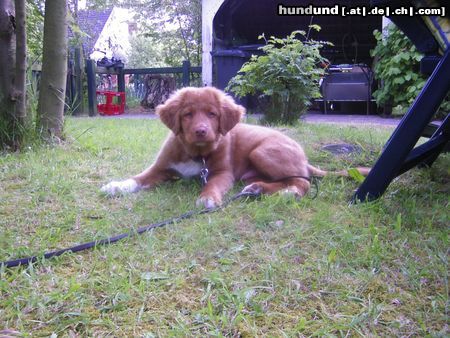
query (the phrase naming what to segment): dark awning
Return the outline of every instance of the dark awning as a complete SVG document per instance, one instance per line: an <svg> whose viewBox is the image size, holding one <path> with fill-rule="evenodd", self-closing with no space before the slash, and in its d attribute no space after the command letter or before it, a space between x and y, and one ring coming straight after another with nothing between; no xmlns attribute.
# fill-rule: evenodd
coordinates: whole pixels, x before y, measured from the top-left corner
<svg viewBox="0 0 450 338"><path fill-rule="evenodd" d="M325 6L334 7L337 2L332 0L316 1L296 1L288 0L284 1L274 0L226 0L219 9L215 16L213 23L214 50L231 49L238 46L252 45L264 43L257 37L263 33L267 36L285 37L295 30L303 30L307 31L310 24L317 24L323 28L320 32L311 32L311 38L333 42L334 46L325 48L324 55L333 63L371 63L370 49L374 48L376 41L373 35L375 29L381 29L382 17L378 15L374 16L352 16L342 17L338 15L314 15L281 16L277 13L279 3L288 6ZM339 6L355 7L360 6L369 6L369 1L353 0L339 1Z"/></svg>

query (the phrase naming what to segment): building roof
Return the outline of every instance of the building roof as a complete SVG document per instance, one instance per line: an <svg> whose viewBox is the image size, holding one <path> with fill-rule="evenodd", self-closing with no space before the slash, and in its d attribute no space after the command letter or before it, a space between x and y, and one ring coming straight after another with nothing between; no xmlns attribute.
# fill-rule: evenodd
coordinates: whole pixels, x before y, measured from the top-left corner
<svg viewBox="0 0 450 338"><path fill-rule="evenodd" d="M83 38L83 49L85 55L89 55L93 50L94 46L100 35L107 21L111 14L112 9L108 9L103 11L93 10L86 10L78 12L78 24L82 32L88 35Z"/></svg>

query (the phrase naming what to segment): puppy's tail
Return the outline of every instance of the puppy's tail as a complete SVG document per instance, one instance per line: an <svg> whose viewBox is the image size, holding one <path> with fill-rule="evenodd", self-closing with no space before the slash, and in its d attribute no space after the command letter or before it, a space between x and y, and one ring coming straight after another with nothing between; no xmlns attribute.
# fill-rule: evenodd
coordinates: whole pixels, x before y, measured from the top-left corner
<svg viewBox="0 0 450 338"><path fill-rule="evenodd" d="M323 177L327 175L334 175L338 176L349 177L350 176L348 170L334 171L325 171L308 164L308 169L310 177L311 176ZM357 167L353 169L355 169L363 176L367 176L372 168L364 167Z"/></svg>

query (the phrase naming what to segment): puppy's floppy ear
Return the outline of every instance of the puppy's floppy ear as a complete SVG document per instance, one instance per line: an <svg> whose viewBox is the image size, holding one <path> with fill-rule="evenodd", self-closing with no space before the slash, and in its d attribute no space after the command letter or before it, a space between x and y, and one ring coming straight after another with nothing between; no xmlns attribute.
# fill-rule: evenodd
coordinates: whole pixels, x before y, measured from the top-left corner
<svg viewBox="0 0 450 338"><path fill-rule="evenodd" d="M181 128L179 112L180 108L181 100L180 93L176 92L171 95L167 101L163 104L158 105L156 108L156 112L160 117L161 120L168 128L172 130L175 135L177 135L181 132Z"/></svg>
<svg viewBox="0 0 450 338"><path fill-rule="evenodd" d="M246 111L244 107L235 103L233 99L229 96L221 92L220 99L220 106L221 104L220 111L221 109L220 116L220 120L219 131L223 136L227 133L239 122L241 118L245 113Z"/></svg>

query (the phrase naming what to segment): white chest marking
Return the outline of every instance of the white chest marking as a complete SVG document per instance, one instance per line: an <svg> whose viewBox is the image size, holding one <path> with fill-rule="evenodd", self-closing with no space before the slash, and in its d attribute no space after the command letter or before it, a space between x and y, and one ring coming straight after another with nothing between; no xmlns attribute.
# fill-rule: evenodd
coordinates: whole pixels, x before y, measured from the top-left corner
<svg viewBox="0 0 450 338"><path fill-rule="evenodd" d="M200 173L202 168L202 164L198 162L191 160L190 160L186 162L172 163L169 168L174 170L184 178L196 176L200 175Z"/></svg>

